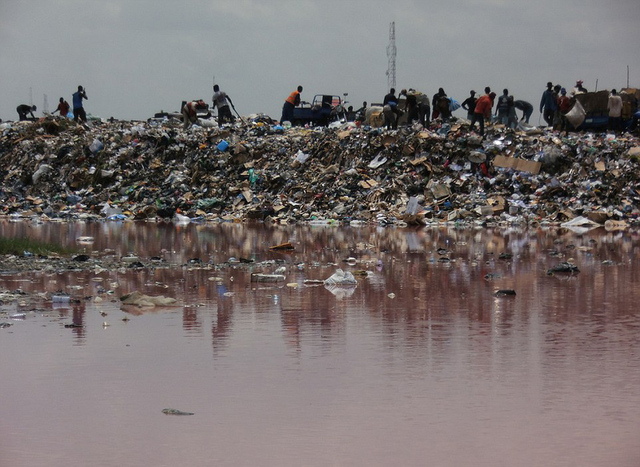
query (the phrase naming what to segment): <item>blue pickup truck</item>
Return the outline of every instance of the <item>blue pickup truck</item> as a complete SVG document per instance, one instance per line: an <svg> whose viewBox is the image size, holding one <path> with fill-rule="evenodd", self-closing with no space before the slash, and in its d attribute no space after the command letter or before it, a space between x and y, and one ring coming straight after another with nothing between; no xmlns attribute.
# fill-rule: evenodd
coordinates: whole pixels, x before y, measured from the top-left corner
<svg viewBox="0 0 640 467"><path fill-rule="evenodd" d="M294 108L293 119L292 123L295 127L297 125L322 126L326 126L331 122L339 119L344 112L343 106L343 102L340 96L332 95L319 94L314 96L312 103L302 102L298 107Z"/></svg>

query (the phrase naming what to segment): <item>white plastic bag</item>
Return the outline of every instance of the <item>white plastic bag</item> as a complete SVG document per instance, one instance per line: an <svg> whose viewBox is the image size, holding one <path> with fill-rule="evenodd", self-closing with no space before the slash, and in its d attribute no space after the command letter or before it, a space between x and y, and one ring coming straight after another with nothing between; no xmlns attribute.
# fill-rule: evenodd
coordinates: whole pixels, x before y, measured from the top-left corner
<svg viewBox="0 0 640 467"><path fill-rule="evenodd" d="M569 112L565 116L571 125L575 128L579 127L584 121L586 117L586 113L583 107L580 102L576 100L575 104Z"/></svg>
<svg viewBox="0 0 640 467"><path fill-rule="evenodd" d="M329 286L333 285L346 286L357 286L357 281L351 272L346 272L341 269L337 269L334 274L324 281L324 284Z"/></svg>

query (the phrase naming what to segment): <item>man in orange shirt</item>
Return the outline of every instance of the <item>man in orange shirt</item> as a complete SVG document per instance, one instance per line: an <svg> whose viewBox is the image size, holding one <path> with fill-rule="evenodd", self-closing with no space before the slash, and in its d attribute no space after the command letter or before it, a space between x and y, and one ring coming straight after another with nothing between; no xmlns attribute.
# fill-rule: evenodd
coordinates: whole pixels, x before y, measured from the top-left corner
<svg viewBox="0 0 640 467"><path fill-rule="evenodd" d="M303 86L298 86L296 91L292 92L286 100L283 106L282 115L280 121L281 125L285 121L293 122L293 114L294 108L300 104L300 95L303 90Z"/></svg>
<svg viewBox="0 0 640 467"><path fill-rule="evenodd" d="M480 135L484 136L484 122L485 118L490 118L492 110L493 102L493 98L495 98L495 93L491 92L489 87L485 87L485 95L482 96L477 100L472 121L471 122L470 130L473 130L476 122L479 122L480 130Z"/></svg>

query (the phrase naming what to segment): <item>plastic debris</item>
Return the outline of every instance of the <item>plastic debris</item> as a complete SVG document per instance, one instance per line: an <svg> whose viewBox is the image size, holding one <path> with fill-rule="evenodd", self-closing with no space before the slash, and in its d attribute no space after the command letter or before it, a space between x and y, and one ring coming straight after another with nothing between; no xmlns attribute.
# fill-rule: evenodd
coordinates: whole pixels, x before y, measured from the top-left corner
<svg viewBox="0 0 640 467"><path fill-rule="evenodd" d="M341 269L337 269L335 273L324 281L324 284L330 286L355 286L358 284L357 281L351 272L346 271L346 272Z"/></svg>
<svg viewBox="0 0 640 467"><path fill-rule="evenodd" d="M496 291L494 295L497 297L514 297L517 295L516 294L515 290L511 289L501 289Z"/></svg>
<svg viewBox="0 0 640 467"><path fill-rule="evenodd" d="M147 307L168 306L176 304L176 299L162 296L149 296L136 291L129 294L123 295L120 299L123 305L129 305L139 307Z"/></svg>
<svg viewBox="0 0 640 467"><path fill-rule="evenodd" d="M569 262L562 262L548 269L547 274L552 275L555 273L564 273L575 274L580 272L578 267L574 264Z"/></svg>
<svg viewBox="0 0 640 467"><path fill-rule="evenodd" d="M294 248L294 246L289 242L285 242L285 243L277 245L270 247L271 250L293 250Z"/></svg>
<svg viewBox="0 0 640 467"><path fill-rule="evenodd" d="M251 282L281 282L285 280L285 276L281 274L270 274L256 273L252 273L251 276Z"/></svg>
<svg viewBox="0 0 640 467"><path fill-rule="evenodd" d="M162 414L163 413L167 415L171 415L186 416L193 415L195 414L191 412L187 412L176 409L168 408L166 408L162 410Z"/></svg>

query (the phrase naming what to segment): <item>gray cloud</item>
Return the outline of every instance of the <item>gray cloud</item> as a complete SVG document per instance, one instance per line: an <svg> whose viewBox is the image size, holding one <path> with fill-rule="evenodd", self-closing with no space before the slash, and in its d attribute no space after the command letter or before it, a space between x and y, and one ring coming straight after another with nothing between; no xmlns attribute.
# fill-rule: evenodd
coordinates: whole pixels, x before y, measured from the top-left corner
<svg viewBox="0 0 640 467"><path fill-rule="evenodd" d="M298 83L305 87L303 98L309 101L314 93L347 93L354 107L364 101L380 101L386 91L388 24L395 20L397 48L397 88L412 87L433 95L441 85L452 96L462 101L472 87L479 92L487 84L498 90L507 87L517 97L537 103L548 79L570 87L580 78L589 89L620 87L626 85L626 66L631 68L631 85L640 86L640 65L637 61L640 9L637 0L620 0L609 3L577 0L553 1L464 0L440 2L398 1L281 1L259 2L251 0L170 2L163 0L32 0L28 2L3 2L0 6L0 119L16 119L15 106L29 101L29 90L40 110L45 93L52 111L60 95L69 100L79 83L87 87L89 98L85 109L96 116L144 120L160 110L177 110L182 100L202 97L210 102L213 77L231 95L240 113L265 112L278 119L284 99Z"/></svg>

